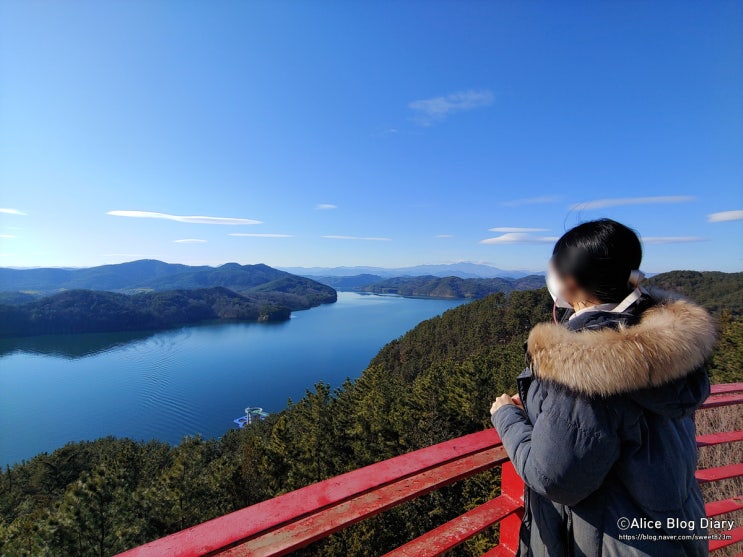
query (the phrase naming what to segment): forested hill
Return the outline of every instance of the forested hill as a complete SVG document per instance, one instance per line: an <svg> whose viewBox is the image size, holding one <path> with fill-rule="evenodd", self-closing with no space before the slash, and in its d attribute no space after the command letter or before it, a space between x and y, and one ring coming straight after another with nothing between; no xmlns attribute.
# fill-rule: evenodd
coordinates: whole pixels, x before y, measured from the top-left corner
<svg viewBox="0 0 743 557"><path fill-rule="evenodd" d="M192 324L210 320L277 321L290 319L290 310L285 306L277 305L259 296L251 298L222 287L215 288L144 293L129 295L109 292L86 290L74 290L60 293L20 305L0 305L0 337L48 334L152 330Z"/></svg>
<svg viewBox="0 0 743 557"><path fill-rule="evenodd" d="M232 262L218 267L175 265L157 261L143 260L129 263L80 269L33 269L23 270L0 268L0 336L16 336L52 333L104 332L160 329L212 320L274 321L288 319L292 312L337 301L337 293L332 287L260 264L242 266Z"/></svg>
<svg viewBox="0 0 743 557"><path fill-rule="evenodd" d="M708 308L712 313L719 313L724 309L735 315L743 315L743 272L733 273L728 273L708 271L703 272L695 271L673 271L653 276L648 280L648 284L662 289L676 292L694 300Z"/></svg>
<svg viewBox="0 0 743 557"><path fill-rule="evenodd" d="M497 292L510 292L516 290L529 290L539 288L544 285L544 276L530 275L525 277L512 279L508 278L470 278L425 276L392 278L370 284L359 288L360 291L382 294L394 294L411 297L466 299L478 299Z"/></svg>
<svg viewBox="0 0 743 557"><path fill-rule="evenodd" d="M383 348L359 378L334 391L322 383L286 409L245 430L230 430L218 439L186 438L179 446L108 438L92 442L72 443L50 454L43 454L0 473L0 555L107 555L322 479L415 449L488 427L488 410L494 395L515 389L515 377L524 367L523 341L534 324L550 319L552 303L545 288L537 290L495 294L456 308L425 322ZM499 488L497 471L475 476L363 522L298 554L340 557L379 555L493 497ZM742 380L740 363L743 359L743 317L722 310L720 341L709 368L715 382ZM459 547L453 555L480 555L493 545L495 533L489 531Z"/></svg>

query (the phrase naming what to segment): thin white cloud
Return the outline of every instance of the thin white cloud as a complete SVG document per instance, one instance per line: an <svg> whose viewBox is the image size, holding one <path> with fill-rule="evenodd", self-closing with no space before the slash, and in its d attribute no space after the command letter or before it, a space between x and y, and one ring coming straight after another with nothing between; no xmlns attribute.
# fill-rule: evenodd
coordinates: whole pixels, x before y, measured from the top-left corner
<svg viewBox="0 0 743 557"><path fill-rule="evenodd" d="M230 233L229 236L238 237L268 238L290 238L294 235L286 234L263 233Z"/></svg>
<svg viewBox="0 0 743 557"><path fill-rule="evenodd" d="M714 213L708 215L708 222L714 223L719 222L726 222L730 221L743 220L743 210L733 210L731 211L726 211Z"/></svg>
<svg viewBox="0 0 743 557"><path fill-rule="evenodd" d="M686 243L701 242L706 240L705 238L693 236L672 236L662 237L642 237L641 239L644 244L659 244L682 243Z"/></svg>
<svg viewBox="0 0 743 557"><path fill-rule="evenodd" d="M12 239L16 237L15 235L7 234L0 234L0 239Z"/></svg>
<svg viewBox="0 0 743 557"><path fill-rule="evenodd" d="M548 230L544 228L534 228L512 227L495 227L488 230L492 232L509 233L525 233L544 232Z"/></svg>
<svg viewBox="0 0 743 557"><path fill-rule="evenodd" d="M315 206L316 211L317 210L331 210L336 209L339 207L337 205L326 203L320 203Z"/></svg>
<svg viewBox="0 0 743 557"><path fill-rule="evenodd" d="M391 238L385 237L362 237L346 235L325 235L321 238L340 240L348 240L371 241L391 241Z"/></svg>
<svg viewBox="0 0 743 557"><path fill-rule="evenodd" d="M180 239L174 240L174 243L185 244L198 244L207 243L207 240L202 239L190 238L186 238L184 239Z"/></svg>
<svg viewBox="0 0 743 557"><path fill-rule="evenodd" d="M27 213L21 211L17 209L11 208L0 208L0 213L3 214L25 216Z"/></svg>
<svg viewBox="0 0 743 557"><path fill-rule="evenodd" d="M488 238L480 241L479 244L494 245L512 244L551 243L557 241L558 237L548 236L536 236L530 233L518 232L509 232L493 238Z"/></svg>
<svg viewBox="0 0 743 557"><path fill-rule="evenodd" d="M414 121L422 126L429 126L446 118L449 114L488 106L493 103L494 96L490 90L467 90L453 93L449 95L411 101L408 106L414 111Z"/></svg>
<svg viewBox="0 0 743 557"><path fill-rule="evenodd" d="M155 212L141 211L116 210L105 213L114 216L137 218L161 219L193 224L237 225L249 225L262 224L261 221L251 219L205 216L184 216Z"/></svg>
<svg viewBox="0 0 743 557"><path fill-rule="evenodd" d="M693 201L695 198L692 196L652 196L649 197L615 198L601 199L573 204L571 207L572 210L593 210L619 206L634 205L680 203Z"/></svg>
<svg viewBox="0 0 743 557"><path fill-rule="evenodd" d="M443 239L449 238L453 238L454 236L451 234L437 234L439 235L435 235L434 238Z"/></svg>
<svg viewBox="0 0 743 557"><path fill-rule="evenodd" d="M502 206L514 207L527 205L542 204L556 203L562 200L562 196L550 195L543 195L545 196L540 196L528 198L524 198L501 202Z"/></svg>

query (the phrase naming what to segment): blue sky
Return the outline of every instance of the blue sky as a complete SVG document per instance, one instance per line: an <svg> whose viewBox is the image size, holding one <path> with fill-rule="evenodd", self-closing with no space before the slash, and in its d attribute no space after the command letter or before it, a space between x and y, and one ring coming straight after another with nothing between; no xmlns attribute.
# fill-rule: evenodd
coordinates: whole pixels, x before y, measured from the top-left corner
<svg viewBox="0 0 743 557"><path fill-rule="evenodd" d="M636 228L646 240L645 270L683 268L735 270L743 269L743 5L739 2L210 2L178 1L38 2L5 0L0 11L0 266L81 266L148 258L195 264L264 262L275 266L348 265L397 266L470 260L508 268L543 269L555 237L582 220L609 216Z"/></svg>

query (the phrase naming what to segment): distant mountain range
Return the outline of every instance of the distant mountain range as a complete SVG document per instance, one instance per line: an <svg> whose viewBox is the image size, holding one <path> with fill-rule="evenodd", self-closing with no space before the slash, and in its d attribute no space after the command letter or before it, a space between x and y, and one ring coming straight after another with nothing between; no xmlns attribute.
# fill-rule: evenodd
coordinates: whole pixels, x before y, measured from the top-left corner
<svg viewBox="0 0 743 557"><path fill-rule="evenodd" d="M433 276L442 277L455 276L461 278L518 278L530 275L538 275L543 273L521 270L504 270L490 265L466 262L449 264L427 265L393 268L360 266L346 267L281 267L282 270L302 276L343 277L348 277L360 275L374 275L384 278L411 276Z"/></svg>
<svg viewBox="0 0 743 557"><path fill-rule="evenodd" d="M0 299L0 303L23 303L40 296L68 290L92 290L117 292L130 294L140 292L223 287L242 294L273 296L275 302L280 302L292 309L304 309L323 303L335 302L336 294L332 288L307 278L294 275L262 264L248 265L229 263L217 267L174 264L153 260L141 260L132 262L78 269L60 269L54 268L20 269L0 268Z"/></svg>

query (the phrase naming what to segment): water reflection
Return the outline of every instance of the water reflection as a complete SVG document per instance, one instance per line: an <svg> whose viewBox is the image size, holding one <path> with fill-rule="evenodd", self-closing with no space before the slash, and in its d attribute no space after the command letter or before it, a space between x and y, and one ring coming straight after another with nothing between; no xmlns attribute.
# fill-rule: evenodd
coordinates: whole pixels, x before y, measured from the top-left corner
<svg viewBox="0 0 743 557"><path fill-rule="evenodd" d="M76 359L94 355L147 339L161 331L138 331L136 332L101 333L54 335L5 338L0 339L0 357L16 353L25 353L43 355L71 359Z"/></svg>

